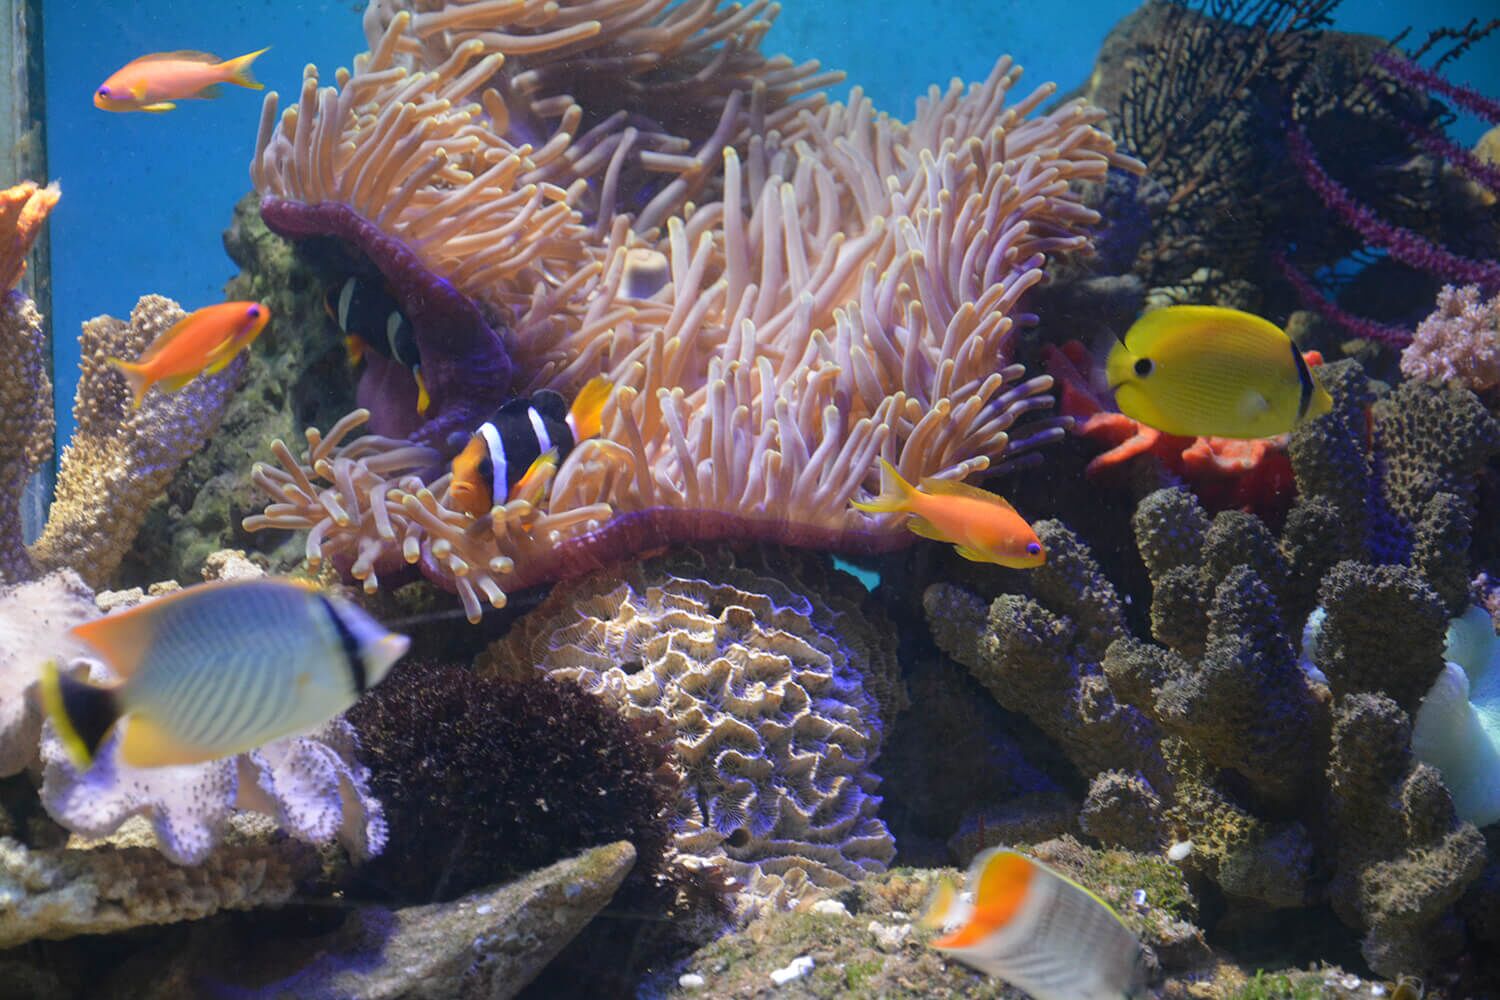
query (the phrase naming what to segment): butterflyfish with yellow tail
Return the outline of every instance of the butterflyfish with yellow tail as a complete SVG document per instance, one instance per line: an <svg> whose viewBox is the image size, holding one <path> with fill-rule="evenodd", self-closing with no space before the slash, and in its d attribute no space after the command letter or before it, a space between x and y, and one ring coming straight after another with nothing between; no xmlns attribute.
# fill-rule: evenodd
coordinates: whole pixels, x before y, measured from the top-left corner
<svg viewBox="0 0 1500 1000"><path fill-rule="evenodd" d="M425 415L430 406L430 397L422 369L421 356L413 325L394 298L380 281L364 277L350 277L325 298L325 308L344 338L347 356L351 365L358 365L370 351L397 362L410 371L418 390L417 413Z"/></svg>
<svg viewBox="0 0 1500 1000"><path fill-rule="evenodd" d="M1034 568L1045 563L1045 549L1030 525L1005 499L993 493L957 481L926 478L917 487L906 481L889 462L882 459L882 493L868 501L851 501L855 508L868 513L909 512L907 527L918 536L953 544L962 558L1019 569Z"/></svg>
<svg viewBox="0 0 1500 1000"><path fill-rule="evenodd" d="M206 307L186 315L157 337L134 363L114 356L108 360L125 375L133 397L133 405L139 408L152 385L158 385L166 392L177 392L201 374L215 374L227 367L241 351L250 346L265 328L270 318L270 310L262 303L236 300Z"/></svg>
<svg viewBox="0 0 1500 1000"><path fill-rule="evenodd" d="M1106 361L1106 379L1121 412L1140 423L1172 435L1253 439L1279 435L1331 410L1332 400L1295 344L1278 326L1253 314L1216 306L1173 306L1145 313L1111 349Z"/></svg>
<svg viewBox="0 0 1500 1000"><path fill-rule="evenodd" d="M504 403L472 436L461 452L453 460L447 505L478 518L511 497L523 495L545 467L558 465L580 442L599 435L602 428L602 413L614 387L608 379L600 375L583 386L570 408L561 395L549 389Z"/></svg>
<svg viewBox="0 0 1500 1000"><path fill-rule="evenodd" d="M922 924L946 930L930 942L931 946L974 968L1026 991L1036 1000L1126 1000L1145 996L1148 972L1143 945L1106 903L1087 889L1045 865L1014 850L993 849L976 856L968 877L969 901L960 896L950 882L940 884Z"/></svg>
<svg viewBox="0 0 1500 1000"><path fill-rule="evenodd" d="M144 55L128 63L109 77L94 93L93 102L98 109L115 112L139 111L159 113L173 110L176 101L187 99L211 99L220 96L220 84L230 84L257 91L264 88L251 74L251 63L269 49L262 49L230 60L220 60L217 56L204 52L185 50Z"/></svg>
<svg viewBox="0 0 1500 1000"><path fill-rule="evenodd" d="M72 628L71 634L96 652L121 682L107 687L85 682L60 671L55 661L44 665L40 686L44 708L75 763L87 768L109 732L122 725L118 758L129 767L149 767L201 763L241 753L282 738L310 732L351 706L364 692L381 681L410 645L408 637L387 630L354 603L291 580L261 578L202 584Z"/></svg>

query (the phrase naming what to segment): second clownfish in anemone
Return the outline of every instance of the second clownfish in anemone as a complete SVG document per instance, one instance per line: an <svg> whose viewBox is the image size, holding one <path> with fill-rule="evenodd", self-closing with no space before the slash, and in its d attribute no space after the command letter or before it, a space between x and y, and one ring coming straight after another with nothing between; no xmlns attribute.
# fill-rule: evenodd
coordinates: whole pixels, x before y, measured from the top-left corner
<svg viewBox="0 0 1500 1000"><path fill-rule="evenodd" d="M890 463L882 459L882 494L868 501L851 501L856 509L870 513L905 512L912 514L906 525L915 535L954 544L959 555L971 561L992 563L1014 569L1034 568L1045 563L1045 550L1031 526L1005 499L995 494L961 482L926 478L916 487L905 480Z"/></svg>
<svg viewBox="0 0 1500 1000"><path fill-rule="evenodd" d="M560 394L549 390L507 402L477 430L462 451L453 460L447 505L478 518L524 490L546 466L560 464L578 443L598 435L602 427L602 412L614 386L602 375L590 381L580 391L570 409Z"/></svg>
<svg viewBox="0 0 1500 1000"><path fill-rule="evenodd" d="M424 417L430 406L430 396L422 370L421 357L413 325L381 282L361 277L349 277L336 291L331 289L325 299L325 309L343 335L350 365L360 364L368 350L401 364L411 372L418 391L417 412Z"/></svg>
<svg viewBox="0 0 1500 1000"><path fill-rule="evenodd" d="M241 351L250 346L265 328L270 318L270 310L263 303L236 301L205 307L187 315L157 337L134 363L113 356L109 361L125 375L131 389L134 407L140 407L151 386L159 384L165 392L177 392L200 374L215 374L227 367Z"/></svg>

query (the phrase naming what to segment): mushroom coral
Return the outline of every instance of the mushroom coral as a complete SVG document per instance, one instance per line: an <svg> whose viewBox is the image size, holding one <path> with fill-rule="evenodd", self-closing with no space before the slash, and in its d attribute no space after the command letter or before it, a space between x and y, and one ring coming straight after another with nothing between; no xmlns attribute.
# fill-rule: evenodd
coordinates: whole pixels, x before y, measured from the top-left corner
<svg viewBox="0 0 1500 1000"><path fill-rule="evenodd" d="M1063 433L1064 418L1036 421L1012 439L1017 419L1050 404L1051 381L1011 364L1023 294L1042 280L1047 255L1083 249L1096 214L1083 205L1075 182L1103 180L1111 164L1138 170L1097 126L1102 113L1077 100L1037 114L1056 89L1050 84L1011 104L1021 70L1006 57L983 83L930 91L909 125L878 113L857 88L846 105L801 95L817 78L814 68L751 59L766 5L586 5L611 12L593 34L567 26L581 4L450 4L366 17L373 50L323 91L310 72L300 101L275 124L276 96L268 97L253 172L269 226L292 236L340 234L363 248L398 292L417 281L460 299L487 327L461 343L412 316L434 400L428 423L408 433L373 400L299 455L282 445L254 479L275 501L245 527L307 529L309 562L330 558L371 590L410 563L460 596L472 621L513 591L661 545L732 537L845 550L889 550L910 541L896 517L852 512L848 501L876 481L876 458L887 458L908 478L958 479L1017 460ZM575 448L552 474L475 520L450 508L439 461L504 397L511 372L516 388L570 390L600 371L616 385L600 436ZM669 105L686 88L718 114L708 135L672 136L639 120L641 88L654 86ZM550 85L608 72L621 80L613 113L586 112ZM645 31L641 60L617 57L634 31ZM564 34L582 55L565 60L546 55ZM366 418L380 437L344 440ZM652 187L642 171L670 176Z"/></svg>

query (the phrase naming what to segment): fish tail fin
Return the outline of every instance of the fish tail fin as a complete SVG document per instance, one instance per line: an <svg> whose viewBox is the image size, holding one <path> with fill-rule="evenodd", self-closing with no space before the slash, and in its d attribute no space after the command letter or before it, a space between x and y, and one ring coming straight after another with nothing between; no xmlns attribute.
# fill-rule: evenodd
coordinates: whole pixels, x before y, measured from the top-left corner
<svg viewBox="0 0 1500 1000"><path fill-rule="evenodd" d="M868 513L879 513L896 512L909 510L912 497L917 493L916 487L904 479L890 462L881 458L882 476L882 493L868 501L851 501L855 508Z"/></svg>
<svg viewBox="0 0 1500 1000"><path fill-rule="evenodd" d="M98 747L122 713L115 688L103 688L81 681L61 672L55 659L43 665L39 686L45 712L53 723L69 755L78 767L87 769L91 765Z"/></svg>
<svg viewBox="0 0 1500 1000"><path fill-rule="evenodd" d="M596 437L602 432L602 418L603 410L613 391L613 383L606 377L601 375L592 379L580 390L568 414L568 421L573 431L575 441L579 442Z"/></svg>
<svg viewBox="0 0 1500 1000"><path fill-rule="evenodd" d="M227 61L222 65L230 73L225 81L245 88L255 90L264 89L264 85L257 81L251 73L251 65L259 56L268 51L268 47Z"/></svg>
<svg viewBox="0 0 1500 1000"><path fill-rule="evenodd" d="M427 384L419 365L410 369L418 391L417 411L420 416L425 416L431 405L431 398Z"/></svg>
<svg viewBox="0 0 1500 1000"><path fill-rule="evenodd" d="M109 362L122 372L128 383L133 399L133 408L139 408L142 404L151 383L142 365L126 361L117 357L109 357Z"/></svg>

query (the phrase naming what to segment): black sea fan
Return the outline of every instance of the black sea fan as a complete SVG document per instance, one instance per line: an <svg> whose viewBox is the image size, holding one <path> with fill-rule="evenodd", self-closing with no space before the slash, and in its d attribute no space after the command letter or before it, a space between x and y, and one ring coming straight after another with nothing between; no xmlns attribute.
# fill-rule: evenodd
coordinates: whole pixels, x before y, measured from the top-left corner
<svg viewBox="0 0 1500 1000"><path fill-rule="evenodd" d="M631 840L638 858L626 887L659 877L670 841L671 809L677 793L668 744L578 688L545 680L507 681L478 677L462 667L427 663L404 664L348 714L359 733L374 792L385 807L391 835L385 851L361 871L366 887L405 902L446 900L607 842Z"/></svg>

